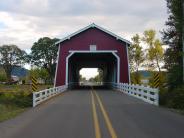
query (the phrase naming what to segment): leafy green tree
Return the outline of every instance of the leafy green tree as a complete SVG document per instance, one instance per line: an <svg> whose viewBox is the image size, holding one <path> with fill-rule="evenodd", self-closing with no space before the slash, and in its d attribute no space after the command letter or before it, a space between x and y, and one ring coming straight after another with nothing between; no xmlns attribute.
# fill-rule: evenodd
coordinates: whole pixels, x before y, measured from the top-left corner
<svg viewBox="0 0 184 138"><path fill-rule="evenodd" d="M142 77L140 73L138 72L132 72L130 75L131 79L131 83L136 84L141 84L141 81Z"/></svg>
<svg viewBox="0 0 184 138"><path fill-rule="evenodd" d="M168 12L169 16L167 21L166 22L167 29L163 30L162 33L164 43L170 47L166 50L164 58L165 62L165 67L168 71L169 73L169 77L168 82L170 89L173 89L183 84L183 75L184 77L183 70L183 60L182 62L183 57L182 36L184 35L182 31L184 26L184 20L183 9L182 4L183 0L166 0L167 2Z"/></svg>
<svg viewBox="0 0 184 138"><path fill-rule="evenodd" d="M90 79L89 77L89 82L94 82L94 78L92 76Z"/></svg>
<svg viewBox="0 0 184 138"><path fill-rule="evenodd" d="M141 82L141 75L139 73L139 69L144 61L144 55L142 47L140 44L141 42L140 36L137 33L136 35L132 37L132 44L129 48L129 54L131 69L132 72L134 72L136 73L132 73L131 78L134 81L131 83L140 84Z"/></svg>
<svg viewBox="0 0 184 138"><path fill-rule="evenodd" d="M99 68L98 69L98 74L94 77L90 78L89 81L94 82L103 82L103 70Z"/></svg>
<svg viewBox="0 0 184 138"><path fill-rule="evenodd" d="M29 71L29 77L31 81L31 77L35 77L37 80L39 77L39 68L34 68Z"/></svg>
<svg viewBox="0 0 184 138"><path fill-rule="evenodd" d="M56 64L57 56L58 46L57 48L54 44L60 39L55 38L53 39L46 37L42 37L44 38L40 38L37 42L36 41L33 45L31 49L30 60L31 58L31 63L39 67L44 68L48 71L49 75L50 79L51 77L51 81L52 81L54 77Z"/></svg>
<svg viewBox="0 0 184 138"><path fill-rule="evenodd" d="M7 81L7 77L5 72L3 68L0 68L0 82L6 82Z"/></svg>
<svg viewBox="0 0 184 138"><path fill-rule="evenodd" d="M146 43L148 48L147 49L147 56L146 56L148 60L148 66L152 67L153 69L157 68L159 71L160 74L161 72L161 65L160 65L163 61L164 51L162 46L163 46L162 42L158 39L156 39L156 31L152 29L148 30L146 30L143 35L144 35L142 39L144 43L145 42Z"/></svg>
<svg viewBox="0 0 184 138"><path fill-rule="evenodd" d="M152 29L148 30L145 30L143 34L144 35L142 39L145 43L146 41L146 45L147 43L149 47L153 47L154 42L156 33L156 31Z"/></svg>
<svg viewBox="0 0 184 138"><path fill-rule="evenodd" d="M46 81L48 80L49 75L47 70L43 68L40 68L39 71L39 78L43 79L46 85Z"/></svg>
<svg viewBox="0 0 184 138"><path fill-rule="evenodd" d="M160 63L161 63L163 62L164 50L163 50L161 41L158 39L157 38L154 42L153 47L150 47L148 50L148 56L147 56L149 60L153 63L153 66L157 68L159 71L160 72L161 72L161 68Z"/></svg>
<svg viewBox="0 0 184 138"><path fill-rule="evenodd" d="M35 69L31 69L29 73L30 75L30 80L31 78L31 77L35 77L36 79L40 79L44 80L45 85L48 79L49 75L47 70L43 68L33 68Z"/></svg>
<svg viewBox="0 0 184 138"><path fill-rule="evenodd" d="M7 78L8 82L11 82L11 74L13 67L17 66L21 66L25 61L26 52L20 49L15 45L2 45L4 46L0 46L0 63L3 67L5 71Z"/></svg>
<svg viewBox="0 0 184 138"><path fill-rule="evenodd" d="M97 74L98 77L98 81L96 82L103 82L103 70L99 68L98 68L97 72L98 70L98 76Z"/></svg>
<svg viewBox="0 0 184 138"><path fill-rule="evenodd" d="M81 75L79 75L79 82L86 82L88 80L86 78Z"/></svg>

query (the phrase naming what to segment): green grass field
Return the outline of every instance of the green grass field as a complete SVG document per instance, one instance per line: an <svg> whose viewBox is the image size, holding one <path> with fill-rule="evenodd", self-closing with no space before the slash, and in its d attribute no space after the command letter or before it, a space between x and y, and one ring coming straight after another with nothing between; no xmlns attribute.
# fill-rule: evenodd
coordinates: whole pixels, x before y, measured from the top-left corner
<svg viewBox="0 0 184 138"><path fill-rule="evenodd" d="M10 119L21 113L27 109L28 108L24 108L20 107L13 105L15 106L11 105L0 104L0 122L6 120Z"/></svg>
<svg viewBox="0 0 184 138"><path fill-rule="evenodd" d="M9 92L30 92L31 93L32 92L31 85L6 85L0 84L0 93ZM38 91L52 87L54 86L52 85L38 85Z"/></svg>
<svg viewBox="0 0 184 138"><path fill-rule="evenodd" d="M0 122L4 121L5 120L10 119L16 116L32 106L32 93L31 86L29 85L0 85ZM53 87L52 85L38 85L38 91L41 90Z"/></svg>

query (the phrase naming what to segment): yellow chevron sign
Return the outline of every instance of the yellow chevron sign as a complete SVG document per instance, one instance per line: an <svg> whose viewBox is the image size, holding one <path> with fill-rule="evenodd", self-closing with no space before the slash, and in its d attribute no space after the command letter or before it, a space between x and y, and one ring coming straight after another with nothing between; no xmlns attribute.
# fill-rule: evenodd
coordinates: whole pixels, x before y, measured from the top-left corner
<svg viewBox="0 0 184 138"><path fill-rule="evenodd" d="M160 82L160 78L159 73L155 73L154 76L154 87L157 88L159 87Z"/></svg>
<svg viewBox="0 0 184 138"><path fill-rule="evenodd" d="M32 91L37 91L37 79L34 77L32 77Z"/></svg>

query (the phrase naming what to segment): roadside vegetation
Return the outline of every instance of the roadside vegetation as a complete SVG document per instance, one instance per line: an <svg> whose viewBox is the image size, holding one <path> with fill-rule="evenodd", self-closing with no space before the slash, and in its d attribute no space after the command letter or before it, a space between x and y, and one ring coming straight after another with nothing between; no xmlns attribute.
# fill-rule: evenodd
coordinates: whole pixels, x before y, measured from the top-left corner
<svg viewBox="0 0 184 138"><path fill-rule="evenodd" d="M137 84L142 84L141 80L146 78L141 75L140 70L142 68L146 68L152 75L148 78L150 86L154 86L153 83L153 79L154 73L159 73L160 79L159 87L160 105L176 110L177 112L184 113L184 73L183 62L184 58L183 50L184 52L182 41L184 41L184 17L183 13L182 0L166 0L167 4L168 11L169 17L165 24L167 29L161 30L162 40L156 39L156 31L152 29L145 30L142 35L136 33L132 38L132 44L129 49L130 62L131 66L131 79L132 83ZM144 49L143 47L144 44Z"/></svg>
<svg viewBox="0 0 184 138"><path fill-rule="evenodd" d="M10 93L6 92L8 93L0 93L0 121L3 121L11 118L24 111L29 107L31 106L32 95L31 93L23 92L16 92Z"/></svg>
<svg viewBox="0 0 184 138"><path fill-rule="evenodd" d="M21 113L27 109L28 108L32 106L32 94L31 85L8 85L0 84L0 122L11 118L16 116L16 115ZM46 89L54 86L50 85L38 85L38 91L41 90Z"/></svg>
<svg viewBox="0 0 184 138"><path fill-rule="evenodd" d="M0 46L0 122L11 118L16 116L24 111L28 108L32 106L32 98L31 77L35 76L34 77L36 78L39 85L36 86L38 87L37 91L53 87L53 81L55 70L57 50L58 48L53 45L58 39L51 39L47 37L39 38L38 42L35 42L32 47L31 52L32 53L28 54L17 46L15 45L6 45ZM13 68L17 68L22 67L26 63L32 65L30 70L28 70L26 75L24 76L18 77L19 79L18 80L14 80L12 76L12 74Z"/></svg>

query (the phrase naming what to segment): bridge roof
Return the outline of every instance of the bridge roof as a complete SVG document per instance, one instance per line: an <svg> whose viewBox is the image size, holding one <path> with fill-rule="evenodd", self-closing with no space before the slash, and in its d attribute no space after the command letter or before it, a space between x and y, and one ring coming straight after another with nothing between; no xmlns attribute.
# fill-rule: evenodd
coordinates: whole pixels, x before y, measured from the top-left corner
<svg viewBox="0 0 184 138"><path fill-rule="evenodd" d="M78 34L91 28L96 28L114 37L118 40L122 40L120 41L127 43L125 44L131 45L131 42L113 33L99 26L94 23L93 23L89 25L71 34L66 37L65 37L54 44L56 44L56 45L66 40L68 40L72 37Z"/></svg>

